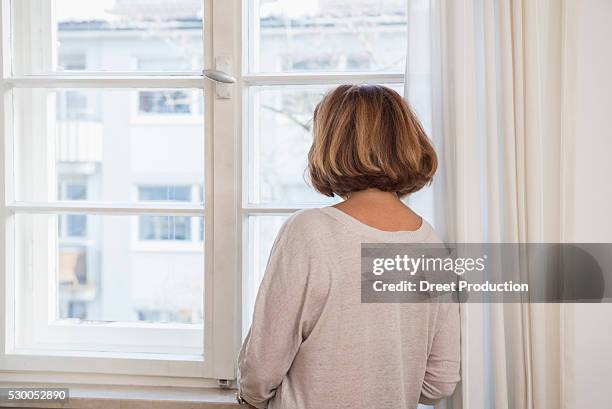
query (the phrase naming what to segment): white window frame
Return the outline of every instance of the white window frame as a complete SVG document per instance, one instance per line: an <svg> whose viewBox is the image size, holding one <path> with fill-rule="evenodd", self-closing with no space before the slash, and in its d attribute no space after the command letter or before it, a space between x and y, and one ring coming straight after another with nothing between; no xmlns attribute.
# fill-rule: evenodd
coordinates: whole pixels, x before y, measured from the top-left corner
<svg viewBox="0 0 612 409"><path fill-rule="evenodd" d="M0 272L0 294L6 295L6 302L0 304L0 346L0 371L12 371L12 378L43 381L114 382L128 376L131 383L183 386L214 386L216 379L236 379L236 357L248 319L249 306L252 302L252 280L249 274L248 216L267 215L290 215L304 205L276 207L250 204L248 195L249 149L249 131L253 117L249 104L249 91L255 86L296 85L331 85L349 83L401 84L405 79L403 73L306 73L270 74L249 72L249 54L258 40L254 22L255 2L247 0L205 0L204 27L204 67L222 69L237 77L237 84L217 86L203 80L201 75L188 74L148 73L144 75L121 73L104 76L60 73L52 76L13 76L11 69L10 0L0 0L1 63L3 92L0 102L0 121L5 144L0 146L0 154L6 163L0 169L0 178L5 184L0 190L0 227L5 233L0 239L0 258L4 265ZM205 290L204 359L167 356L135 356L127 353L95 356L90 353L55 355L16 350L12 336L15 325L15 276L12 232L14 228L13 214L26 212L126 214L157 214L202 216L200 208L189 204L169 204L162 207L143 204L124 206L103 206L85 203L48 205L37 203L16 203L13 196L12 159L11 89L18 87L54 87L164 88L200 88L204 90L205 120L205 238ZM40 25L40 18L35 15L30 18L30 27ZM229 90L231 98L219 98L215 92ZM28 0L40 2L42 11L46 0ZM26 371L39 371L34 375L28 375ZM46 371L54 371L53 375L45 375Z"/></svg>
<svg viewBox="0 0 612 409"><path fill-rule="evenodd" d="M155 382L178 385L206 385L206 379L233 379L235 375L235 356L239 341L237 314L238 292L237 232L227 226L237 226L235 219L238 201L235 189L224 182L235 179L236 164L229 161L238 133L235 119L237 98L226 100L214 98L214 86L204 80L200 73L116 73L104 75L85 73L60 73L46 76L12 75L11 17L10 0L0 0L1 59L3 94L0 103L3 144L1 154L5 161L0 173L3 184L0 194L0 210L3 215L0 227L5 233L0 241L0 259L4 260L0 275L0 291L7 298L0 306L0 371L13 371L29 379L27 371L37 371L32 376L44 377L47 371L67 372L65 376L54 376L54 380L73 377L76 372L95 381L130 374L132 382L150 383L149 375L159 377ZM21 272L15 271L14 215L23 213L76 213L114 215L130 215L151 214L205 216L206 236L215 240L205 240L204 340L204 356L163 354L103 353L32 350L19 350L15 343L15 315L16 305L15 282ZM91 203L44 203L16 202L13 195L12 120L12 90L21 87L99 88L136 89L173 88L200 89L204 90L205 176L205 210L193 203L112 205ZM232 20L240 10L238 0L204 0L204 66L211 67L216 50L234 50L240 27ZM41 13L53 13L48 0L30 0L34 6L27 10L29 26L46 32ZM36 41L26 27L21 28L20 37L27 41ZM130 325L120 329L127 336L136 326ZM50 61L52 56L41 53L41 61ZM239 61L235 60L233 69L237 74ZM15 54L16 59L26 57ZM15 44L15 52L21 48Z"/></svg>

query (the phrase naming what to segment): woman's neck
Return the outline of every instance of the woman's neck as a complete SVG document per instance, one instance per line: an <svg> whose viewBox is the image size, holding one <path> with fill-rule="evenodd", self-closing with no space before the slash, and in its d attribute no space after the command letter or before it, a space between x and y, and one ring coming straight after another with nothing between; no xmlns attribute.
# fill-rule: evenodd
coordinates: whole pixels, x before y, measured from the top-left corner
<svg viewBox="0 0 612 409"><path fill-rule="evenodd" d="M372 188L368 189L351 193L345 202L368 202L391 205L403 205L403 204L395 192L387 192L377 189Z"/></svg>
<svg viewBox="0 0 612 409"><path fill-rule="evenodd" d="M416 230L422 225L422 219L402 202L398 196L393 192L386 192L375 189L368 189L362 191L354 192L344 201L334 206L338 209L348 214L363 223L380 230L393 231Z"/></svg>

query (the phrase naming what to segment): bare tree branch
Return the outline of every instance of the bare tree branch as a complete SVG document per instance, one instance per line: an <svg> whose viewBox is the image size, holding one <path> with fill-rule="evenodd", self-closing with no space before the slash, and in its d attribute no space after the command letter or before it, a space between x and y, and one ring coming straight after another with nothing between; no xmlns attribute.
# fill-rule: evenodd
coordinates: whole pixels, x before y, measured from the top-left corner
<svg viewBox="0 0 612 409"><path fill-rule="evenodd" d="M261 107L266 109L270 111L284 116L305 130L305 131L310 132L311 130L310 125L307 123L302 122L300 119L293 115L282 110L269 105L262 104Z"/></svg>

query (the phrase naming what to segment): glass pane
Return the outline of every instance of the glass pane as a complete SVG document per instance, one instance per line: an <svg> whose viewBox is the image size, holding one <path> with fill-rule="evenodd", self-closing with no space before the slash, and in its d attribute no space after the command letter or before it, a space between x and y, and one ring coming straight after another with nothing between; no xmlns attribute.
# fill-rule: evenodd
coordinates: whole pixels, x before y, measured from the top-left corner
<svg viewBox="0 0 612 409"><path fill-rule="evenodd" d="M72 0L57 0L48 2L52 6L42 8L42 23L35 24L37 29L44 28L42 33L25 28L16 31L16 40L26 54L32 55L32 59L25 58L17 64L19 73L41 74L60 71L140 71L201 71L203 58L203 0L152 1L148 0L98 0L94 1ZM31 0L12 0L15 27L23 26L20 22L31 21L30 8L37 5ZM35 55L42 50L53 58L38 60ZM44 21L50 18L54 11L55 21L49 25ZM52 31L57 35L54 42Z"/></svg>
<svg viewBox="0 0 612 409"><path fill-rule="evenodd" d="M249 328L252 316L252 310L259 286L263 277L273 243L280 229L290 215L250 215L247 219L247 225L249 241L244 245L249 246L245 250L248 255L248 265L243 267L246 275L244 279L244 286L246 309L246 315L244 318L244 328Z"/></svg>
<svg viewBox="0 0 612 409"><path fill-rule="evenodd" d="M252 87L249 91L251 109L249 127L249 173L249 202L255 204L304 204L308 203L323 204L334 203L337 199L329 198L315 192L307 183L307 154L312 142L311 126L314 108L323 96L333 85L328 86L266 86ZM402 87L398 85L389 86L402 94Z"/></svg>
<svg viewBox="0 0 612 409"><path fill-rule="evenodd" d="M165 229L162 237L139 237L140 226L151 216L139 216L17 214L17 229L25 234L44 230L56 233L38 235L30 240L35 260L33 277L44 277L50 274L57 279L56 318L61 319L99 321L144 322L201 324L203 320L203 286L204 264L203 237L198 234L185 235L185 231L203 231L203 218L197 217L154 216L165 219ZM70 218L77 218L82 229L78 235L71 234L67 225Z"/></svg>
<svg viewBox="0 0 612 409"><path fill-rule="evenodd" d="M249 172L251 185L249 198L251 203L327 203L333 200L316 193L305 181L307 162L307 154L312 141L311 129L313 112L316 104L328 89L321 87L291 86L279 86L277 87L255 87L250 90L251 104L252 109L249 144L250 163L251 171Z"/></svg>
<svg viewBox="0 0 612 409"><path fill-rule="evenodd" d="M254 27L250 44L250 68L252 72L354 71L384 72L404 70L407 44L407 21L405 0L362 1L348 0L307 0L297 1L275 0L261 0L255 2L253 19Z"/></svg>
<svg viewBox="0 0 612 409"><path fill-rule="evenodd" d="M201 90L184 89L128 90L98 89L30 89L20 88L14 90L16 193L16 200L44 202L57 201L130 202L142 201L203 203L204 153L203 98Z"/></svg>

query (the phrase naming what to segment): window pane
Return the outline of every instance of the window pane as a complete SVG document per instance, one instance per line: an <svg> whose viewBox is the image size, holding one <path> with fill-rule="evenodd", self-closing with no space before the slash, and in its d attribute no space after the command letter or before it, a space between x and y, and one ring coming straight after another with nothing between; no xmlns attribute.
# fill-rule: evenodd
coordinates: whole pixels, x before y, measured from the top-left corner
<svg viewBox="0 0 612 409"><path fill-rule="evenodd" d="M403 71L405 62L407 38L406 13L405 0L362 1L348 0L305 0L299 1L273 0L255 1L253 20L254 29L251 35L253 39L250 43L250 71L255 72L351 71L365 71L378 72Z"/></svg>
<svg viewBox="0 0 612 409"><path fill-rule="evenodd" d="M273 87L255 87L250 90L250 103L252 108L249 144L250 187L248 200L252 203L328 203L333 200L315 192L305 181L307 162L307 155L312 139L311 133L312 115L315 105L322 97L327 89L322 87L290 86L277 86Z"/></svg>
<svg viewBox="0 0 612 409"><path fill-rule="evenodd" d="M202 196L197 192L204 186L204 132L202 108L203 99L201 90L186 89L174 90L60 89L30 89L20 88L14 90L16 193L16 200L44 202L59 200L71 201L130 202L145 200L190 202L194 204L202 204ZM142 105L143 94L153 97L155 103Z"/></svg>
<svg viewBox="0 0 612 409"><path fill-rule="evenodd" d="M144 0L100 0L94 1L72 0L48 1L54 8L55 21L50 25L45 23L52 13L50 7L42 9L43 23L34 24L38 30L42 27L48 31L40 33L26 28L16 30L16 43L25 53L34 57L18 59L18 73L37 74L61 71L201 71L203 58L203 0L154 1ZM31 21L31 8L39 4L29 0L12 0L13 14L16 27L20 27L25 22ZM48 60L37 61L36 56L42 49L44 54L57 56ZM56 33L57 41L53 41L52 30Z"/></svg>
<svg viewBox="0 0 612 409"><path fill-rule="evenodd" d="M26 235L45 230L53 232L60 216L43 214L18 214L17 218L18 244L26 247L31 245L30 253L36 259L33 274L34 280L44 280L49 276L56 277L56 299L57 311L49 313L59 319L78 319L94 321L157 322L201 324L203 320L203 293L204 259L203 245L201 241L185 241L180 238L169 237L164 242L148 243L145 247L137 238L138 216L82 215L67 214L67 217L82 217L87 223L87 233L78 237L63 236L59 230L54 234L39 234L28 240ZM180 217L195 226L203 224L203 219L199 217Z"/></svg>
<svg viewBox="0 0 612 409"><path fill-rule="evenodd" d="M249 92L251 110L248 129L249 135L248 145L249 159L249 202L253 204L304 204L308 203L323 204L334 203L337 199L329 198L315 192L307 182L307 154L312 142L312 116L316 105L333 85L325 86L264 86L252 87ZM403 89L397 85L388 85L401 94Z"/></svg>

